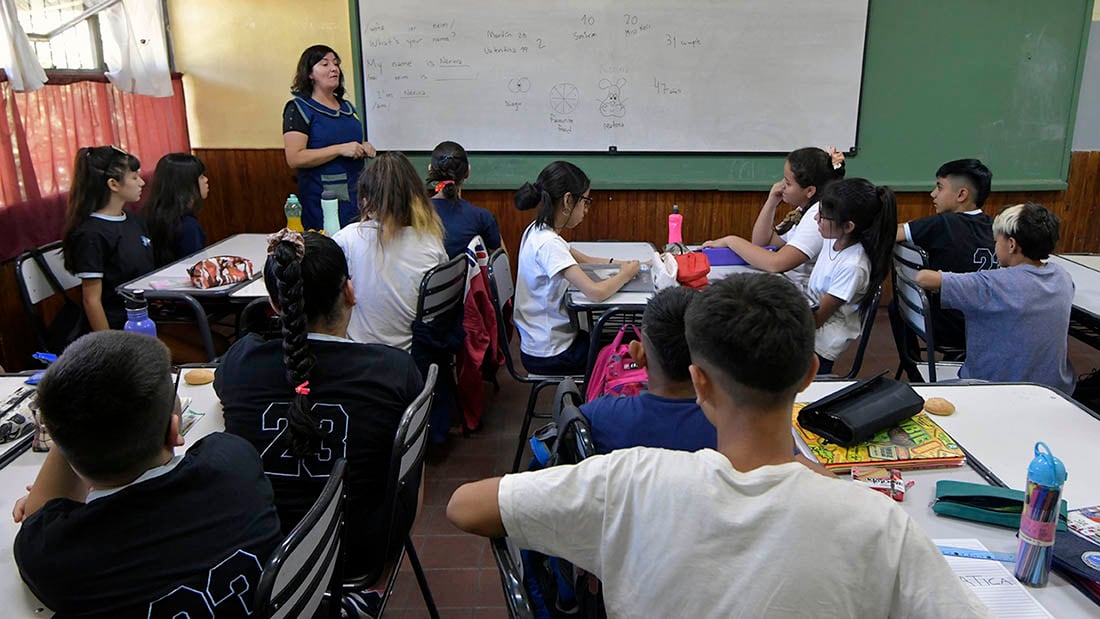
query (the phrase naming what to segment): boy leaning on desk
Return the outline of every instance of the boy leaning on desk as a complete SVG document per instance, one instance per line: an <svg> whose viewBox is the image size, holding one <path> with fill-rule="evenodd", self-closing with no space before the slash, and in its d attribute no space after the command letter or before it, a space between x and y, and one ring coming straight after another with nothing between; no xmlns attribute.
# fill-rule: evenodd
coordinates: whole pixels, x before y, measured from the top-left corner
<svg viewBox="0 0 1100 619"><path fill-rule="evenodd" d="M465 531L489 537L509 536L519 546L563 558L602 579L608 616L899 617L988 617L992 615L956 577L934 544L893 500L850 483L823 476L796 462L790 424L793 399L815 377L814 320L800 292L787 280L760 274L740 274L714 284L693 299L685 316L692 379L700 407L717 432L717 450L705 449L692 453L638 447L589 458L581 463L473 482L456 489L446 510L449 519Z"/></svg>
<svg viewBox="0 0 1100 619"><path fill-rule="evenodd" d="M170 373L169 350L154 337L121 331L100 331L76 340L43 375L37 389L40 416L54 443L28 495L17 503L12 516L23 523L14 541L14 556L22 577L36 597L59 616L130 618L194 616L247 617L264 563L282 538L271 488L254 447L243 439L226 433L214 433L196 442L182 457L173 452L181 444L179 404Z"/></svg>

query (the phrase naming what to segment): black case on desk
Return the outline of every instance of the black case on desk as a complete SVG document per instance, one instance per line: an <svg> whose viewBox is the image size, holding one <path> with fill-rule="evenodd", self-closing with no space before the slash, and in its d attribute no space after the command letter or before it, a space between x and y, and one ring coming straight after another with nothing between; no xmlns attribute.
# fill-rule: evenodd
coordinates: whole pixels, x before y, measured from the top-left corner
<svg viewBox="0 0 1100 619"><path fill-rule="evenodd" d="M877 376L861 380L830 395L811 403L799 412L798 422L801 427L841 446L848 447L865 441L880 431L895 425L923 410L924 399L907 384L887 378L884 373Z"/></svg>

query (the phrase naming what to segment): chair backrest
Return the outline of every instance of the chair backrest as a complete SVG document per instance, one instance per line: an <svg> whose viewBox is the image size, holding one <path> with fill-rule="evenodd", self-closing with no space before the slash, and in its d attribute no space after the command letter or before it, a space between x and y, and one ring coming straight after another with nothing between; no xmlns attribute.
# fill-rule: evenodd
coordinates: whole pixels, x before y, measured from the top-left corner
<svg viewBox="0 0 1100 619"><path fill-rule="evenodd" d="M492 552L499 571L509 618L514 619L535 619L524 582L522 563L519 559L519 550L512 544L508 538L494 538L490 540Z"/></svg>
<svg viewBox="0 0 1100 619"><path fill-rule="evenodd" d="M860 370L865 352L869 342L870 336L876 317L877 311L883 291L881 283L877 288L869 302L868 308L862 319L861 329L861 333L855 357L851 368L845 378L851 379L855 378Z"/></svg>
<svg viewBox="0 0 1100 619"><path fill-rule="evenodd" d="M26 303L33 306L45 299L80 285L81 280L65 269L61 243L58 241L23 253L17 258L16 265L17 278ZM42 260L36 260L34 256L36 250L40 255ZM43 270L43 265L49 269Z"/></svg>
<svg viewBox="0 0 1100 619"><path fill-rule="evenodd" d="M585 401L576 383L570 378L565 378L556 389L552 418L558 429L558 442L557 449L560 463L577 463L597 452L591 435L591 430L588 420L578 408Z"/></svg>
<svg viewBox="0 0 1100 619"><path fill-rule="evenodd" d="M345 476L347 463L341 458L335 462L328 480L314 504L298 524L268 559L255 594L255 618L280 618L313 617L320 605L326 591L330 591L334 599L329 602L330 617L338 616L341 578L341 538L346 500Z"/></svg>
<svg viewBox="0 0 1100 619"><path fill-rule="evenodd" d="M502 247L493 252L489 258L488 270L491 300L496 314L500 347L504 353L506 366L510 374L517 380L522 379L515 367L508 339L508 332L503 313L503 309L507 302L512 300L515 292L511 274L509 257Z"/></svg>
<svg viewBox="0 0 1100 619"><path fill-rule="evenodd" d="M924 250L908 242L900 242L895 245L893 260L894 272L893 283L897 309L906 329L910 330L919 338L925 342L928 370L928 378L930 382L937 382L932 307L928 292L919 286L916 281L917 272L928 266L928 257ZM919 359L909 359L914 362L923 362Z"/></svg>
<svg viewBox="0 0 1100 619"><path fill-rule="evenodd" d="M463 302L468 266L465 252L433 268L422 277L416 313L417 320L428 323Z"/></svg>

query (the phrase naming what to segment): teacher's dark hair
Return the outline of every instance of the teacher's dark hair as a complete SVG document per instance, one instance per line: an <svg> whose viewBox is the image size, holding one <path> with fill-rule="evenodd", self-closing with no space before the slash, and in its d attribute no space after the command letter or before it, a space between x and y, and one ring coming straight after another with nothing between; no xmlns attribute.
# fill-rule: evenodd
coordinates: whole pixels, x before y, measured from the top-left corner
<svg viewBox="0 0 1100 619"><path fill-rule="evenodd" d="M555 161L545 167L539 175L535 183L525 183L517 192L514 198L514 203L517 209L522 210L538 209L535 220L536 225L553 228L557 206L561 201L566 193L570 193L577 199L589 190L591 183L586 174L574 164L563 161Z"/></svg>
<svg viewBox="0 0 1100 619"><path fill-rule="evenodd" d="M333 48L323 45L314 45L304 50L300 57L291 87L292 94L308 99L313 93L313 82L310 76L314 65L321 61L329 52L335 56L337 65L341 64L340 56ZM341 67L338 87L334 91L334 95L341 100L346 91L344 85L345 76Z"/></svg>

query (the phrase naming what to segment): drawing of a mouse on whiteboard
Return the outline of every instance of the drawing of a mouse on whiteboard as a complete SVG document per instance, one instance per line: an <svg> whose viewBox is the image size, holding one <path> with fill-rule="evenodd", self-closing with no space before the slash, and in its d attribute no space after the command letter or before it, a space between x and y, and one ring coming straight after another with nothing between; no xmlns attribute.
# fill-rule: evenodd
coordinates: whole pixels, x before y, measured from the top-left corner
<svg viewBox="0 0 1100 619"><path fill-rule="evenodd" d="M624 99L621 96L621 89L626 83L626 78L620 78L613 84L609 79L601 79L599 83L600 88L607 91L606 98L601 101L600 112L604 117L616 117L621 118L625 115L626 109L623 103Z"/></svg>

